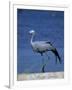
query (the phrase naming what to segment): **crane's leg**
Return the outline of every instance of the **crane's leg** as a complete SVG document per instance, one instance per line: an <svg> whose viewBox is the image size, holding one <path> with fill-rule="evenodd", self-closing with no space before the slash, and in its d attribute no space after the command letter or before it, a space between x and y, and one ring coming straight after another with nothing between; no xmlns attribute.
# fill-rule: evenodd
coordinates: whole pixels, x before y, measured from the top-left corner
<svg viewBox="0 0 72 90"><path fill-rule="evenodd" d="M50 58L47 53L46 51L45 53L49 61Z"/></svg>
<svg viewBox="0 0 72 90"><path fill-rule="evenodd" d="M45 72L45 68L46 64L45 63L42 67L42 72L44 73Z"/></svg>
<svg viewBox="0 0 72 90"><path fill-rule="evenodd" d="M45 72L45 68L46 64L44 62L43 54L41 54L42 58L42 68L41 72L45 73L43 72Z"/></svg>

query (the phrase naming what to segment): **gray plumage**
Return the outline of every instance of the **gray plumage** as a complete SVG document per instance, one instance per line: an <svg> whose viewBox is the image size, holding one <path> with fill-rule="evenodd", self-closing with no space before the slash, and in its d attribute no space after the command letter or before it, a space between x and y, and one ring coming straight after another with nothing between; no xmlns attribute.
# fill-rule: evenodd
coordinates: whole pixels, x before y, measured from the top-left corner
<svg viewBox="0 0 72 90"><path fill-rule="evenodd" d="M41 54L42 57L43 53L45 53L49 51L51 51L53 54L54 52L54 54L56 58L56 63L57 61L57 57L59 61L61 64L61 59L56 48L52 46L54 45L51 44L51 42L45 41L33 41L33 38L35 34L35 32L36 31L32 30L29 32L32 36L31 39L31 43L30 41L33 51Z"/></svg>

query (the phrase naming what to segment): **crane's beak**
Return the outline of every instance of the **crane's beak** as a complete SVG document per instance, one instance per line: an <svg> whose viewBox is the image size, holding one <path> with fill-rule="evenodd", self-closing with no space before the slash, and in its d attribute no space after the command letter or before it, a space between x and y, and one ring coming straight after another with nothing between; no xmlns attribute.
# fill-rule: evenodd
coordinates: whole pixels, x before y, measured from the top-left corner
<svg viewBox="0 0 72 90"><path fill-rule="evenodd" d="M33 34L29 32L28 34L31 36Z"/></svg>
<svg viewBox="0 0 72 90"><path fill-rule="evenodd" d="M31 32L28 33L31 34Z"/></svg>

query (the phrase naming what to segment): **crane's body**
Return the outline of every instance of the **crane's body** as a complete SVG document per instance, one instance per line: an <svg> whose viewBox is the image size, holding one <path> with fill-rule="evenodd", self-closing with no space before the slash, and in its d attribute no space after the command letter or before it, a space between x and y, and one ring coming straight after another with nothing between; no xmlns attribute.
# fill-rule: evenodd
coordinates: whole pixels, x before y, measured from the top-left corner
<svg viewBox="0 0 72 90"><path fill-rule="evenodd" d="M53 49L50 43L51 42L41 41L36 41L33 43L31 43L32 47L35 52L38 52L43 53L49 51Z"/></svg>
<svg viewBox="0 0 72 90"><path fill-rule="evenodd" d="M44 41L33 41L34 35L35 35L35 31L33 30L32 29L29 33L32 35L31 40L30 42L32 47L33 51L41 54L42 57L44 52L45 53L49 51L53 52L56 57L56 61L57 63L57 58L58 58L60 63L61 63L61 59L59 55L57 49L56 51L56 47L55 49L52 44L50 43L52 42ZM44 65L43 68L44 70Z"/></svg>

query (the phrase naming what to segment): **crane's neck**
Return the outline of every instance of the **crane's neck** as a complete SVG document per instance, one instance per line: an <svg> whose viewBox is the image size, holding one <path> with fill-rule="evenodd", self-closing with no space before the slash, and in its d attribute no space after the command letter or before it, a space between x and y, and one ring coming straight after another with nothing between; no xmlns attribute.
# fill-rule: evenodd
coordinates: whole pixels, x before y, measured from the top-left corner
<svg viewBox="0 0 72 90"><path fill-rule="evenodd" d="M34 34L32 34L31 41L31 45L33 42Z"/></svg>

